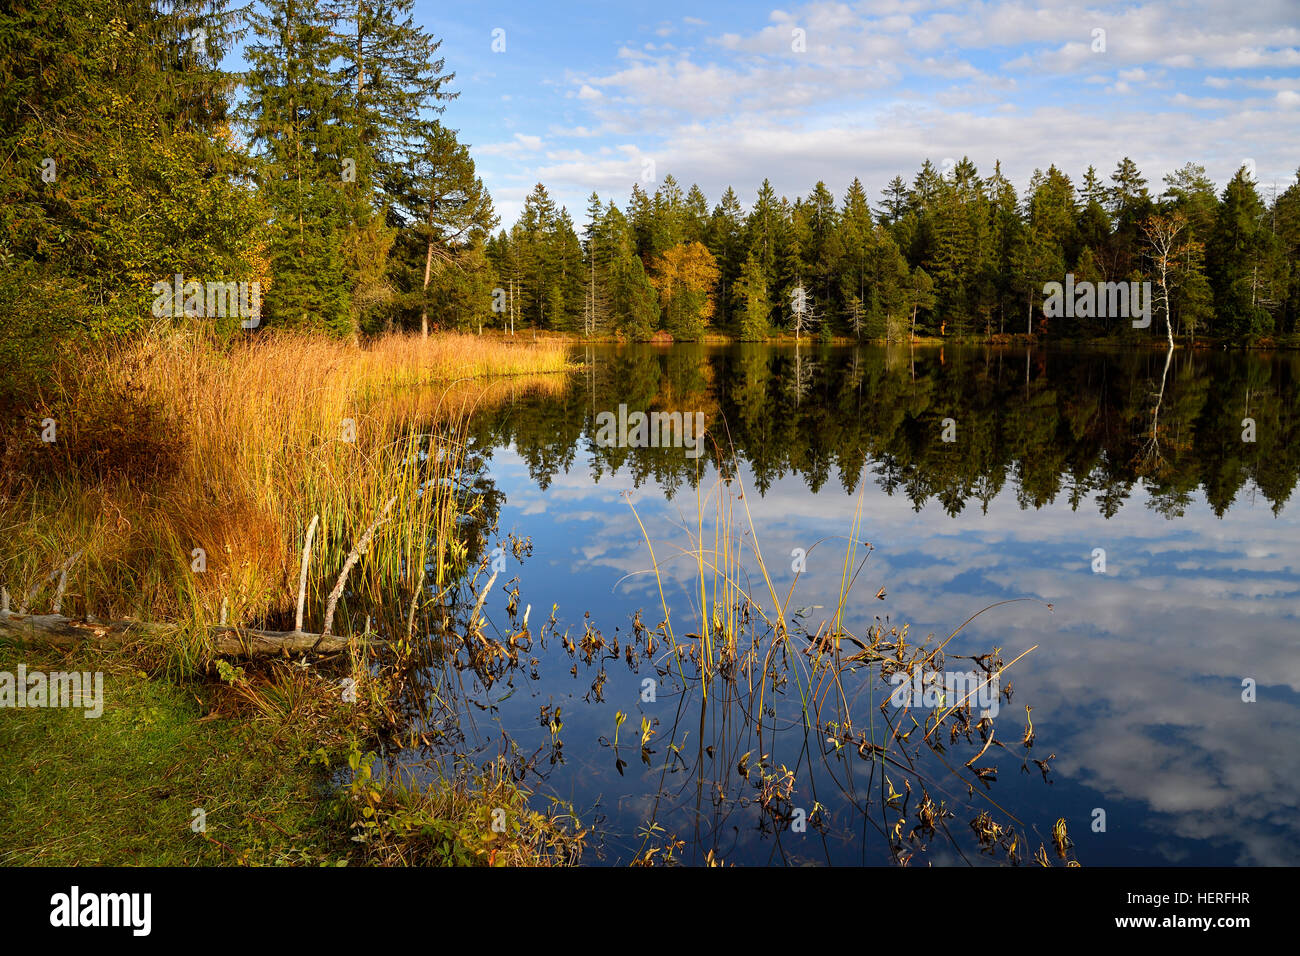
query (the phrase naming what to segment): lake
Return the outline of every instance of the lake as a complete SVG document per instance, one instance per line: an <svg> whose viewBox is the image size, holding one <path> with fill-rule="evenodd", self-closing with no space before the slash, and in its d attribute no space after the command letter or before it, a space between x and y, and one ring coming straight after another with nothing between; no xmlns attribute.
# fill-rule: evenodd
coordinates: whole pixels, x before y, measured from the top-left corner
<svg viewBox="0 0 1300 956"><path fill-rule="evenodd" d="M527 638L507 666L462 663L426 708L445 742L401 755L408 768L509 756L523 771L539 808L558 797L599 834L588 862L624 864L653 847L685 863L927 865L1032 862L1041 845L1053 865L1293 865L1300 850L1300 627L1300 543L1290 499L1300 474L1300 355L1008 347L854 347L810 345L576 347L583 370L552 387L485 408L470 422L469 489L480 506L475 559L501 570L483 610L487 633L506 643L528 613ZM597 441L599 415L626 409L703 413L707 451ZM926 671L980 676L997 673L963 709L951 686L926 698ZM958 632L939 654L904 678L897 662ZM747 634L728 659L721 636ZM1058 854L1052 828L1061 819L1069 833ZM905 684L923 692L899 706Z"/></svg>

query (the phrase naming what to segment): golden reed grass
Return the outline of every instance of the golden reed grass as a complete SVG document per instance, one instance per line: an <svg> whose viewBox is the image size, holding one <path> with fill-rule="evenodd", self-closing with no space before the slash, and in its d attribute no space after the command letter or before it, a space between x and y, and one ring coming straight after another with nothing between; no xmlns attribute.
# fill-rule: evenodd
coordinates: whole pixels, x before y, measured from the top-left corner
<svg viewBox="0 0 1300 956"><path fill-rule="evenodd" d="M519 342L468 335L386 336L360 349L318 336L263 333L247 342L225 347L198 333L172 333L83 355L65 365L52 389L35 402L24 480L7 480L0 504L0 583L22 596L70 554L83 552L70 575L63 613L193 622L193 634L218 621L291 627L300 552L312 515L321 516L313 547L305 629L320 627L324 601L350 549L396 498L347 586L362 602L410 598L429 586L440 587L455 562L456 481L467 414L477 405L528 387L564 388L568 351L562 342ZM48 444L34 437L49 418L57 425L57 441ZM31 608L37 612L50 597L44 586Z"/></svg>

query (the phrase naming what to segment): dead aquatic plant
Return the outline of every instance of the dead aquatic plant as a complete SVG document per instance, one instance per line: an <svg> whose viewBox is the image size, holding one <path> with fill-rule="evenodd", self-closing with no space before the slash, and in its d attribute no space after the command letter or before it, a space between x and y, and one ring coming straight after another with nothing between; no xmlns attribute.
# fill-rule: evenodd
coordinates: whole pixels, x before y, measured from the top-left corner
<svg viewBox="0 0 1300 956"><path fill-rule="evenodd" d="M978 849L1019 865L1025 857L1024 825L989 795L999 773L998 754L1016 754L1023 773L1033 761L1047 782L1054 753L1043 761L1030 757L1036 736L1031 721L1017 744L1001 736L990 700L1011 702L1012 688L1003 675L1037 646L1006 660L1000 648L967 658L973 679L950 699L940 692L928 707L915 700L894 707L885 685L922 680L961 658L950 650L952 643L979 615L1013 601L998 602L971 616L942 640L913 640L907 627L877 617L863 630L853 629L859 582L873 546L861 540L866 482L862 482L845 543L833 607L800 607L793 601L803 570L798 566L787 590L778 589L763 551L738 468L721 463L713 483L696 482L696 513L682 518L687 545L657 544L631 497L627 500L647 547L660 607L665 651L655 662L662 677L676 676L684 696L698 696L699 725L670 728L655 812L671 802L669 774L679 773L698 801L715 807L715 826L726 817L729 791L737 808L753 803L781 828L829 826L830 812L815 792L796 795L796 780L812 781L808 760L815 759L851 808L886 840L893 860L904 866L938 839L967 859L949 823L961 805L975 808L970 822ZM803 765L789 768L775 758L779 742L792 736ZM668 597L679 585L692 606L686 614L674 613ZM693 754L678 740L694 733ZM634 631L646 647L639 613ZM864 595L885 599L883 586ZM806 551L829 545L823 538Z"/></svg>
<svg viewBox="0 0 1300 956"><path fill-rule="evenodd" d="M487 545L495 529L481 526L479 540L462 542L478 560L461 585L440 589L403 612L409 623L384 626L432 635L426 643L410 643L404 694L419 703L407 745L427 749L439 766L461 762L484 747L477 719L491 716L528 681L538 680L543 659L568 656L572 678L590 683L583 699L601 703L610 667L626 667L657 682L660 699L676 697L676 715L614 714L607 746L621 775L639 748L642 763L655 769L656 788L638 848L627 851L636 865L682 862L685 845L679 834L669 838L660 820L684 811L699 819L691 854L732 857L719 835L733 830L750 811L785 863L808 859L786 836L809 828L823 841L875 832L895 864L910 865L939 848L968 863L982 853L1016 865L1028 859L1026 825L993 798L992 788L1008 755L1028 774L1033 763L1048 782L1053 755L1033 757L1036 735L1030 715L1007 737L987 698L1012 703L1007 673L1034 648L1006 656L1000 648L962 656L953 644L972 621L1006 601L970 616L944 638L915 638L907 626L876 615L863 624L858 601L885 600L885 588L862 582L872 545L860 540L864 506L860 493L845 541L833 607L800 606L795 599L801 571L787 589L770 573L739 475L732 470L712 483L697 483L697 513L683 523L688 543L674 546L652 540L635 504L628 501L645 538L662 613L648 622L638 610L629 630L604 631L588 614L571 627L559 624L557 606L534 613L515 578L503 582ZM518 747L513 779L543 781L566 761L565 744L573 704L555 698L538 706L538 748ZM920 680L957 662L976 677L962 689L898 707L890 703L890 682ZM497 545L522 560L532 543L509 535ZM679 600L678 586L690 597L688 611L674 614L669 599ZM674 561L686 564L685 578L674 578ZM953 824L965 815L970 830Z"/></svg>

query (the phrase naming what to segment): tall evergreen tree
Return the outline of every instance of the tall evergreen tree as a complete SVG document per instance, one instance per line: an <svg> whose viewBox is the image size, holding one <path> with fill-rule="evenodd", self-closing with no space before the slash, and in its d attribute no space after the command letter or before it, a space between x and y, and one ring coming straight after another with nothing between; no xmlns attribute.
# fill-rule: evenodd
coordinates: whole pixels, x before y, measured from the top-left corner
<svg viewBox="0 0 1300 956"><path fill-rule="evenodd" d="M262 214L248 179L248 164L229 133L227 112L232 82L217 66L237 33L237 24L221 3L84 0L76 4L18 4L0 11L0 186L0 312L15 314L19 308L42 315L42 323L13 323L0 338L0 396L43 371L68 338L133 333L146 325L174 321L174 315L152 316L153 284L181 273L186 280L225 281L255 279ZM207 326L237 331L242 317L204 316Z"/></svg>
<svg viewBox="0 0 1300 956"><path fill-rule="evenodd" d="M718 301L724 313L719 319L726 323L730 318L725 312L734 297L730 293L740 276L745 256L744 237L744 213L733 189L728 186L710 217L704 241L706 246L714 257L719 269Z"/></svg>
<svg viewBox="0 0 1300 956"><path fill-rule="evenodd" d="M1275 200L1271 217L1277 240L1278 255L1277 264L1278 276L1283 288L1279 318L1279 332L1293 336L1300 332L1300 172L1295 179Z"/></svg>
<svg viewBox="0 0 1300 956"><path fill-rule="evenodd" d="M741 341L762 341L770 335L769 318L772 306L768 296L765 276L758 258L751 252L745 262L735 288L739 321L739 337Z"/></svg>
<svg viewBox="0 0 1300 956"><path fill-rule="evenodd" d="M1111 177L1112 186L1109 191L1109 208L1114 226L1110 244L1115 278L1122 279L1136 278L1140 269L1143 240L1141 226L1151 214L1153 205L1147 186L1147 182L1134 162L1126 156L1120 161Z"/></svg>
<svg viewBox="0 0 1300 956"><path fill-rule="evenodd" d="M448 102L458 95L447 88L455 74L444 72L445 61L438 54L441 43L413 21L413 0L325 0L322 15L330 21L332 38L337 42L338 65L334 81L350 98L351 147L355 181L363 191L374 191L377 208L390 198L400 198L406 187L406 167L427 150L429 118L444 111Z"/></svg>
<svg viewBox="0 0 1300 956"><path fill-rule="evenodd" d="M866 193L859 179L855 178L846 191L839 219L839 246L842 256L838 272L841 313L845 318L850 331L857 337L872 333L866 326L871 307L871 297L868 291L868 262L874 229ZM882 335L882 328L873 332Z"/></svg>
<svg viewBox="0 0 1300 956"><path fill-rule="evenodd" d="M250 67L245 77L247 100L242 108L254 145L259 148L258 186L271 215L268 254L275 280L263 300L269 323L322 328L343 336L358 332L350 300L356 277L348 270L344 251L347 234L359 223L364 198L345 188L348 160L357 125L350 100L337 87L332 69L340 49L320 0L265 0L262 9L252 15L255 40L245 51Z"/></svg>
<svg viewBox="0 0 1300 956"><path fill-rule="evenodd" d="M436 121L426 125L420 147L410 155L407 165L396 170L389 179L389 190L392 195L391 220L403 229L403 254L394 265L398 283L406 292L404 312L415 312L414 303L419 301L419 323L423 336L429 333L430 286L443 271L460 267L457 257L460 251L473 248L486 264L486 238L499 222L491 200L466 145L459 142L456 133Z"/></svg>
<svg viewBox="0 0 1300 956"><path fill-rule="evenodd" d="M660 312L656 290L651 284L636 248L630 224L624 223L622 213L612 207L607 218L612 246L611 271L611 301L616 324L620 332L634 341L648 341L659 327Z"/></svg>
<svg viewBox="0 0 1300 956"><path fill-rule="evenodd" d="M682 241L687 243L696 242L707 243L710 218L707 200L703 192L697 184L692 184L686 195L682 209Z"/></svg>
<svg viewBox="0 0 1300 956"><path fill-rule="evenodd" d="M1217 332L1249 342L1272 331L1272 319L1266 308L1264 263L1271 236L1263 224L1265 208L1252 179L1242 166L1225 188L1218 209L1214 231L1209 242L1209 270L1214 293Z"/></svg>
<svg viewBox="0 0 1300 956"><path fill-rule="evenodd" d="M583 254L585 264L583 276L584 286L582 313L582 330L584 335L591 336L603 331L609 324L611 307L609 283L611 266L614 253L604 210L598 194L593 191L588 203Z"/></svg>

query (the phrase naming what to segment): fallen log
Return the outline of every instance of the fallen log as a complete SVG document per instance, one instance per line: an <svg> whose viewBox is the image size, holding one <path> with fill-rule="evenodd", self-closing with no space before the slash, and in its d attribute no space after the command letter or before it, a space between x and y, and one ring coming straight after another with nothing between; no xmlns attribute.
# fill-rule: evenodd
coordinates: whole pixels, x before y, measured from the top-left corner
<svg viewBox="0 0 1300 956"><path fill-rule="evenodd" d="M72 620L60 614L36 615L0 611L0 638L11 638L22 644L37 643L65 646L92 639L122 642L133 637L164 637L175 634L178 629L173 625L128 621L106 622ZM283 632L221 626L209 627L209 634L215 654L231 657L259 657L306 653L336 653L347 649L350 641L345 637L296 631Z"/></svg>

